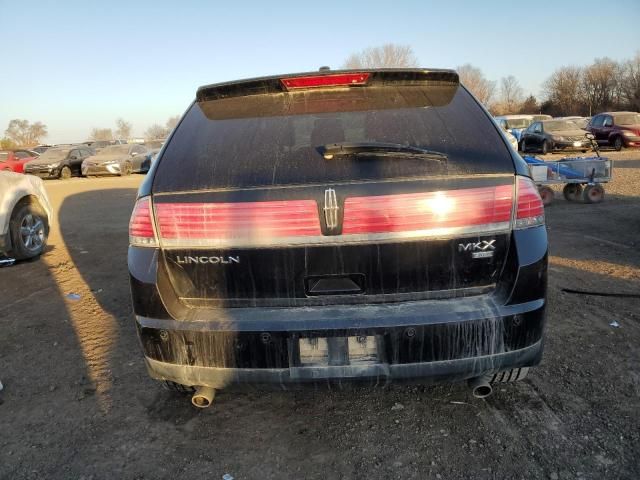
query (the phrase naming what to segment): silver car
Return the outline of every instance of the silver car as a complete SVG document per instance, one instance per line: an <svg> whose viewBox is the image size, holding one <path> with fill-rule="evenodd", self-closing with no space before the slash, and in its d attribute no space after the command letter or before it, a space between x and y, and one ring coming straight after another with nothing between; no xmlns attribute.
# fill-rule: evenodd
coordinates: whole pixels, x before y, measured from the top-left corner
<svg viewBox="0 0 640 480"><path fill-rule="evenodd" d="M141 172L143 169L143 163L146 157L147 150L144 146L136 144L125 144L121 145L112 145L101 149L94 155L89 157L82 162L82 176L113 175L129 175L135 172Z"/></svg>

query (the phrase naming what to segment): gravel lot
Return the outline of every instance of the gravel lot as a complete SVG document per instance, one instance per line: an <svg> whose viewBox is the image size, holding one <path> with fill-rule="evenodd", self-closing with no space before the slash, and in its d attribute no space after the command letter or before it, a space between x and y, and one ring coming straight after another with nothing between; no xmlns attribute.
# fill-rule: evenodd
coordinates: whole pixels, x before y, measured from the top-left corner
<svg viewBox="0 0 640 480"><path fill-rule="evenodd" d="M40 259L0 270L0 377L5 389L0 394L0 478L204 478L219 479L228 472L236 479L295 478L590 479L640 479L640 151L606 154L617 160L614 181L607 186L606 202L594 206L567 202L560 197L547 211L551 248L547 341L544 363L521 383L502 386L487 400L474 399L464 384L429 387L395 386L385 389L318 390L276 393L221 393L212 409L196 410L187 399L164 390L146 376L131 317L126 262L128 218L141 177L52 181L46 184L58 216L47 253ZM602 296L565 293L562 289L576 289L599 293L631 293L636 297ZM66 297L74 292L80 299Z"/></svg>

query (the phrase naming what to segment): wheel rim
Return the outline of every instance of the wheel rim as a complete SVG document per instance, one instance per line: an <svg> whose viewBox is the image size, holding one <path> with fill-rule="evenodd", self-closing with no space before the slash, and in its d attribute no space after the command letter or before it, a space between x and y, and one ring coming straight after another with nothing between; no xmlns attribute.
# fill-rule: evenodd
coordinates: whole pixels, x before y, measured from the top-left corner
<svg viewBox="0 0 640 480"><path fill-rule="evenodd" d="M569 184L566 189L566 194L569 199L574 200L578 199L582 192L581 186L577 184Z"/></svg>
<svg viewBox="0 0 640 480"><path fill-rule="evenodd" d="M602 197L602 190L596 187L595 188L591 188L588 193L589 198L593 201L595 202L599 201Z"/></svg>
<svg viewBox="0 0 640 480"><path fill-rule="evenodd" d="M61 171L61 177L64 179L68 179L70 176L70 171L67 167L63 167L63 168Z"/></svg>
<svg viewBox="0 0 640 480"><path fill-rule="evenodd" d="M617 137L614 143L614 146L616 150L620 150L622 146L622 142L620 138L618 137Z"/></svg>
<svg viewBox="0 0 640 480"><path fill-rule="evenodd" d="M35 252L42 248L43 244L44 244L45 232L44 222L38 217L28 213L22 220L20 227L20 237L24 248L31 252Z"/></svg>

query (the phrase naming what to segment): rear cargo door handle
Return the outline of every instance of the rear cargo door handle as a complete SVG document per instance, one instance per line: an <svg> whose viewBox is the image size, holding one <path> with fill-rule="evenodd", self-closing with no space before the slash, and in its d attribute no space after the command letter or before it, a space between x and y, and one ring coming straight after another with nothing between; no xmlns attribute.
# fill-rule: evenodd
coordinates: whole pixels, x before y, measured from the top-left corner
<svg viewBox="0 0 640 480"><path fill-rule="evenodd" d="M350 274L346 275L334 275L307 277L305 280L307 295L311 296L322 295L356 294L364 292L364 274Z"/></svg>

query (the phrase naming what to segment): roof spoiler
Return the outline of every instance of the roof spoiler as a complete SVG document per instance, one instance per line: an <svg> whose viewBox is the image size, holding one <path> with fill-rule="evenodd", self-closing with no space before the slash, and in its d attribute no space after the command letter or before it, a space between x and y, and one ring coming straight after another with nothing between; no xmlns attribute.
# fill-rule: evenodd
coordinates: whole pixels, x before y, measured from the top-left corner
<svg viewBox="0 0 640 480"><path fill-rule="evenodd" d="M322 90L339 88L346 89L392 86L397 87L420 87L429 86L456 87L460 84L458 74L454 70L436 69L360 69L356 70L323 70L319 71L284 75L280 75L213 84L197 88L196 101L201 102L259 95L281 94L296 91Z"/></svg>

